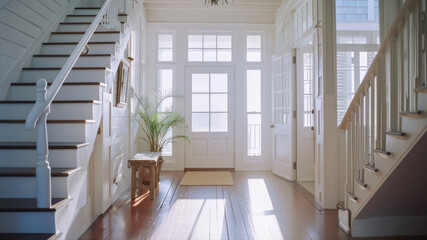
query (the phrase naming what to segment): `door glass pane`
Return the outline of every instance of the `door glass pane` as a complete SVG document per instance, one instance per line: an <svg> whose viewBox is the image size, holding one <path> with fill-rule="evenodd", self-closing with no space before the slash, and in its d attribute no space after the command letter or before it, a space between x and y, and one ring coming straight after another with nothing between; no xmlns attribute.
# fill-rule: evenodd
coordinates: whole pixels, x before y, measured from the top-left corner
<svg viewBox="0 0 427 240"><path fill-rule="evenodd" d="M226 113L211 113L211 132L227 132L228 130L228 114Z"/></svg>
<svg viewBox="0 0 427 240"><path fill-rule="evenodd" d="M193 93L200 92L205 92L205 93L209 92L209 74L192 74L192 91Z"/></svg>
<svg viewBox="0 0 427 240"><path fill-rule="evenodd" d="M211 112L227 112L228 110L228 104L227 102L228 94L211 94Z"/></svg>
<svg viewBox="0 0 427 240"><path fill-rule="evenodd" d="M248 114L248 121L247 119L248 125L248 139L247 137L248 145L248 156L260 156L261 154L261 114Z"/></svg>
<svg viewBox="0 0 427 240"><path fill-rule="evenodd" d="M209 112L209 94L193 94L192 97L192 111L195 112Z"/></svg>
<svg viewBox="0 0 427 240"><path fill-rule="evenodd" d="M209 113L192 113L192 131L195 132L209 132Z"/></svg>
<svg viewBox="0 0 427 240"><path fill-rule="evenodd" d="M261 70L247 70L247 112L261 112Z"/></svg>
<svg viewBox="0 0 427 240"><path fill-rule="evenodd" d="M226 74L211 74L211 92L218 92L225 93L227 92L228 84L228 75Z"/></svg>

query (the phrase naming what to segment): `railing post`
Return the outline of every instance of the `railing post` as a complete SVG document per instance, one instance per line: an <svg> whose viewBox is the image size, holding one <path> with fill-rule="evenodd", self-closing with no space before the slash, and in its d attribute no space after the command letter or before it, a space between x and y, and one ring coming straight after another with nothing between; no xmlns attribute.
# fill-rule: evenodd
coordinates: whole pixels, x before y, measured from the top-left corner
<svg viewBox="0 0 427 240"><path fill-rule="evenodd" d="M36 144L37 157L36 178L37 202L37 208L51 208L51 171L50 166L48 160L48 139L46 122L47 120L47 116L50 111L50 105L41 116L38 120L36 126L37 135ZM45 79L39 79L36 85L37 89L36 100L36 104L41 103L46 101L47 83Z"/></svg>

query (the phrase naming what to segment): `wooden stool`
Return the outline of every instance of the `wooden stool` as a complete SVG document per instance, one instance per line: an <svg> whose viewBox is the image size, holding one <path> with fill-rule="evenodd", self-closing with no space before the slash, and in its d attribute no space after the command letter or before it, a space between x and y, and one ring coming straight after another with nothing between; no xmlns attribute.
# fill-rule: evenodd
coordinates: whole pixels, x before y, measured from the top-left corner
<svg viewBox="0 0 427 240"><path fill-rule="evenodd" d="M149 168L150 182L150 198L155 200L155 189L158 183L158 163L162 152L145 152L143 153L139 153L134 156L128 160L128 168L132 168L131 183L131 199L135 199L136 195L136 187L141 192L143 185L143 180L144 168ZM137 184L136 173L138 171L138 182Z"/></svg>

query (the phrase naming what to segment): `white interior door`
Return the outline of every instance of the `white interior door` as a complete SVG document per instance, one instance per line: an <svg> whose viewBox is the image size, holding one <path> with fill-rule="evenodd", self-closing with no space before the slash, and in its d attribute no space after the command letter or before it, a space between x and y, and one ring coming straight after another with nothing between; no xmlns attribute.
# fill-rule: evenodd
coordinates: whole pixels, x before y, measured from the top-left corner
<svg viewBox="0 0 427 240"><path fill-rule="evenodd" d="M295 147L296 145L294 140L295 136L295 117L293 116L294 106L294 92L295 85L293 80L295 75L294 72L295 66L292 62L294 51L288 53L279 57L273 57L273 118L274 122L271 126L273 129L273 173L286 179L291 181L295 180L295 165L294 165L296 157Z"/></svg>
<svg viewBox="0 0 427 240"><path fill-rule="evenodd" d="M314 86L314 69L313 46L312 44L307 44L297 50L297 181L314 181L314 155L313 136L314 116L313 112L314 106L314 96L313 92Z"/></svg>
<svg viewBox="0 0 427 240"><path fill-rule="evenodd" d="M185 167L188 168L234 168L234 72L233 68L227 67L192 67L186 69L186 115L188 126L185 133L191 138L191 145L187 145Z"/></svg>

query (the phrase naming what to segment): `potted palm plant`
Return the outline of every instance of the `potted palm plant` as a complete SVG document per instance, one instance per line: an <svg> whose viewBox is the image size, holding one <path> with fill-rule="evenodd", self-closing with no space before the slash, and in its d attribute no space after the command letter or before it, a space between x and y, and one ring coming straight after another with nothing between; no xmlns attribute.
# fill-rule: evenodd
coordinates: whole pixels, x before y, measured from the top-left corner
<svg viewBox="0 0 427 240"><path fill-rule="evenodd" d="M138 103L136 118L136 120L145 136L142 138L149 146L151 152L162 152L163 149L167 144L172 143L179 139L184 139L190 143L189 137L185 135L176 135L170 134L173 128L185 123L185 117L180 113L173 110L173 108L167 109L161 109L165 100L176 96L172 94L159 93L151 97L146 97L135 93ZM164 161L162 156L158 163L158 168L157 173L159 174ZM144 174L147 178L144 177L143 182L149 183L148 174Z"/></svg>

